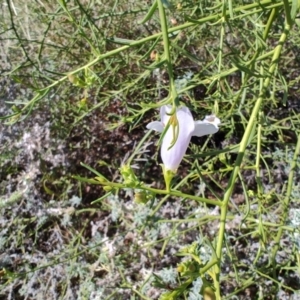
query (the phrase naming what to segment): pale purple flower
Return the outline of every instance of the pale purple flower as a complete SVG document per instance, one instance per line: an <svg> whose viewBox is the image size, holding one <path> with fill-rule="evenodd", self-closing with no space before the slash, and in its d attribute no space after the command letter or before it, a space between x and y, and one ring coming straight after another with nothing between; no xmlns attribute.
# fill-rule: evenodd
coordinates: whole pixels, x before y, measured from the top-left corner
<svg viewBox="0 0 300 300"><path fill-rule="evenodd" d="M168 105L160 107L160 113L161 121L155 121L148 124L146 129L151 129L162 133L170 121L170 125L162 140L161 151L161 156L165 169L175 173L185 154L192 136L202 136L217 133L220 122L219 118L215 117L214 115L206 116L203 121L194 121L193 117L190 111L187 107L181 107L176 109L176 113L172 116L168 115L172 111L172 106Z"/></svg>

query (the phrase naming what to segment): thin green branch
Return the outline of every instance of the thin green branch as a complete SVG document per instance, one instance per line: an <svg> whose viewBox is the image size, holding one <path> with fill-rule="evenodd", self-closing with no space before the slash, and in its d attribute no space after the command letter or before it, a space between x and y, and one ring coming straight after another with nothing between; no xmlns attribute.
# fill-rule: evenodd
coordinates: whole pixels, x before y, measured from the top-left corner
<svg viewBox="0 0 300 300"><path fill-rule="evenodd" d="M177 92L175 86L174 78L173 69L170 51L169 35L168 28L165 11L162 1L163 0L157 0L158 7L160 18L161 29L162 33L164 50L164 58L167 65L167 69L169 77L170 87L170 91L171 97L173 104L174 107L179 105L177 97Z"/></svg>
<svg viewBox="0 0 300 300"><path fill-rule="evenodd" d="M216 252L220 263L216 266L215 271L217 275L217 281L215 284L217 299L221 299L220 280L221 265L222 253L223 241L225 234L225 229L226 219L229 201L233 191L237 177L241 168L247 145L249 144L252 130L256 123L256 120L262 104L263 103L265 94L270 84L270 81L274 73L279 61L283 46L286 41L290 28L290 24L286 21L284 30L279 40L278 44L275 48L271 64L265 78L258 98L253 109L244 134L241 142L238 154L233 171L232 171L227 190L224 195L223 205L221 207L220 225L217 243Z"/></svg>
<svg viewBox="0 0 300 300"><path fill-rule="evenodd" d="M141 185L136 188L140 189L151 192L151 193L178 197L184 199L189 199L208 204L216 206L222 206L222 202L217 200L212 200L201 197L183 193L179 191L175 190L170 190L170 191L159 189L152 188L144 185ZM113 188L120 189L126 188L123 183L118 183L107 181L100 181L88 179L85 181L94 184L101 184L101 185ZM84 179L77 176L73 177L79 180L84 181Z"/></svg>
<svg viewBox="0 0 300 300"><path fill-rule="evenodd" d="M50 89L58 85L67 80L69 75L74 75L85 69L91 67L99 62L104 59L117 54L126 50L132 47L135 47L158 38L167 32L160 32L147 37L133 42L129 44L96 56L94 59L85 65L80 67L66 75L55 81L51 84L44 88L37 91L38 94L24 105L20 113L7 116L0 118L5 119L16 116L10 120L10 123L13 123L21 119L19 117L21 112L25 112L28 108L30 112L36 102L46 96L50 91ZM275 3L271 0L265 0L258 3L257 2L247 5L241 6L232 10L234 11L226 10L226 17L233 15L233 20L239 19L244 17L245 11L253 9L258 8L258 11L262 11L264 9L269 9L283 6L283 2ZM187 22L178 26L166 29L168 34L174 32L184 30L184 29L208 22L212 22L218 20L224 16L221 14L214 14L191 22ZM257 9L249 12L250 13L256 13ZM174 90L176 89L173 89L174 96L176 96ZM172 92L172 85L171 90Z"/></svg>
<svg viewBox="0 0 300 300"><path fill-rule="evenodd" d="M284 230L284 227L283 227L287 220L288 216L288 209L290 204L292 191L293 190L295 169L297 168L297 160L299 156L300 152L300 135L299 133L297 143L291 164L288 179L288 183L286 195L283 201L282 208L282 216L280 225L278 225L279 227L276 238L275 239L275 245L273 249L271 257L272 261L272 264L275 270L276 259L276 255L278 251L280 245L280 241Z"/></svg>

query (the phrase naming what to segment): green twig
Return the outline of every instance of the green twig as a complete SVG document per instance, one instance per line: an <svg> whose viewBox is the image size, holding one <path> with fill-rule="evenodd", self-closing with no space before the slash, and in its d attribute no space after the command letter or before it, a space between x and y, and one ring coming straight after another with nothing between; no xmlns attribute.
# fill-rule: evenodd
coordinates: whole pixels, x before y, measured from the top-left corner
<svg viewBox="0 0 300 300"><path fill-rule="evenodd" d="M238 176L246 149L247 145L249 144L252 130L256 123L256 119L259 112L264 99L265 94L270 84L270 81L274 73L279 61L283 46L286 40L291 27L288 19L286 19L284 30L279 40L278 44L275 48L271 64L265 78L258 98L256 101L249 120L244 134L241 142L238 154L233 171L232 171L227 190L224 195L223 205L221 207L220 225L217 243L216 251L219 262L215 267L215 271L217 275L215 284L216 292L217 299L221 299L220 279L221 265L222 253L223 241L225 233L225 229L226 219L229 201L232 194L235 183Z"/></svg>
<svg viewBox="0 0 300 300"><path fill-rule="evenodd" d="M284 224L286 224L286 221L288 217L289 208L294 182L294 176L295 170L297 167L297 160L299 156L300 152L300 135L299 133L297 143L292 162L291 163L290 170L288 178L288 183L286 195L283 201L282 207L282 211L281 224L277 226L279 227L276 238L275 239L275 245L272 252L271 258L274 271L275 271L276 257L280 244L280 242L284 229Z"/></svg>

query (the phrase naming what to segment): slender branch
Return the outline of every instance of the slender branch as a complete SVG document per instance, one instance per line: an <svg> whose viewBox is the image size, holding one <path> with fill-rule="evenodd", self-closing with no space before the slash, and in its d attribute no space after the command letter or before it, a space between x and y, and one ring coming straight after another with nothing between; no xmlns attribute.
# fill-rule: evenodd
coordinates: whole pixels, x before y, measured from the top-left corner
<svg viewBox="0 0 300 300"><path fill-rule="evenodd" d="M284 44L287 38L289 31L291 27L286 19L286 24L279 40L278 44L275 48L271 64L265 78L258 98L253 109L247 126L243 137L241 142L237 158L228 184L228 188L224 195L223 205L221 207L220 225L217 244L216 252L219 262L216 266L215 271L217 275L216 279L218 283L220 282L221 262L223 241L225 233L225 229L226 219L229 201L232 194L235 183L239 173L245 152L250 140L252 130L256 123L256 119L259 112L264 99L265 94L270 84L270 81L273 75L278 64L279 58ZM215 288L216 288L217 299L221 299L221 295L220 284L216 284Z"/></svg>

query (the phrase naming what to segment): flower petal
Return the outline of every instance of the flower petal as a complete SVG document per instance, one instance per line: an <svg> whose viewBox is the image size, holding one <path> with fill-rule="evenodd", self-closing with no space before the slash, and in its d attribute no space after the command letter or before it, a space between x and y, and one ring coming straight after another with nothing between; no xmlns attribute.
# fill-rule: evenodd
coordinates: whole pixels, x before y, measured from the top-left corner
<svg viewBox="0 0 300 300"><path fill-rule="evenodd" d="M165 127L167 125L170 118L170 116L168 115L171 111L172 110L172 106L170 105L163 105L165 106L161 106L160 111L161 122L162 122Z"/></svg>
<svg viewBox="0 0 300 300"><path fill-rule="evenodd" d="M161 154L162 160L166 169L169 170L176 171L184 156L187 149L193 132L195 128L194 120L190 111L187 107L184 107L177 109L176 114L178 126L175 130L176 132L178 129L178 136L176 141L174 145L170 148L172 144L174 138L173 125L170 125L163 139L161 149ZM165 113L169 112L171 107L165 107L161 112ZM162 120L165 120L171 116L162 115Z"/></svg>
<svg viewBox="0 0 300 300"><path fill-rule="evenodd" d="M158 132L163 132L164 128L164 126L162 122L156 121L152 121L154 122L149 122L151 123L147 124L146 128L150 130L154 130Z"/></svg>
<svg viewBox="0 0 300 300"><path fill-rule="evenodd" d="M192 134L194 136L200 137L202 136L216 133L219 130L218 125L221 123L219 118L218 118L213 115L209 115L211 116L206 116L204 120L202 121L196 121L195 124L195 128Z"/></svg>

